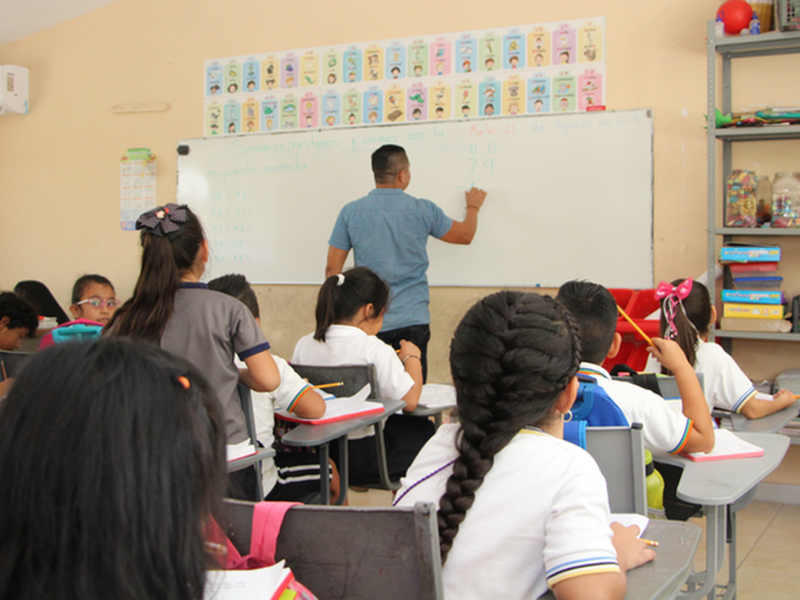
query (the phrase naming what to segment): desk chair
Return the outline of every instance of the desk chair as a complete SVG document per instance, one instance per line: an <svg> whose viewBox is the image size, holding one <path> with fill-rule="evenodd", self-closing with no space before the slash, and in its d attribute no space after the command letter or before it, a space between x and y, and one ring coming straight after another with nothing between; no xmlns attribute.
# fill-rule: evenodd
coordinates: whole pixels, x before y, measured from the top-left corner
<svg viewBox="0 0 800 600"><path fill-rule="evenodd" d="M55 317L59 325L63 324L71 320L50 291L44 283L33 280L19 281L14 288L14 292L30 303L36 310L39 316L50 317Z"/></svg>
<svg viewBox="0 0 800 600"><path fill-rule="evenodd" d="M258 442L252 400L251 390L241 382L238 386L238 391L242 408L244 415L247 432L251 442L257 450L256 454L244 457L228 462L228 472L234 472L251 466L255 469L256 475L256 492L257 496L256 501L261 501L264 497L262 482L262 475L261 462L265 459L273 457L276 454L272 448L260 448Z"/></svg>
<svg viewBox="0 0 800 600"><path fill-rule="evenodd" d="M344 382L343 386L334 389L337 396L345 397L354 395L368 383L371 385L370 400L379 401L379 393L374 365L315 366L311 365L291 364L292 368L301 376L305 378L314 385L337 382ZM377 452L379 473L382 487L391 490L397 490L400 486L399 482L390 481L387 461L386 444L384 439L382 421L373 425Z"/></svg>
<svg viewBox="0 0 800 600"><path fill-rule="evenodd" d="M0 350L0 359L3 368L0 372L0 382L7 378L18 377L21 370L24 366L36 353L34 352L21 352ZM6 376L2 375L4 370Z"/></svg>
<svg viewBox="0 0 800 600"><path fill-rule="evenodd" d="M607 481L611 513L636 513L647 516L647 501L644 450L642 428L641 423L634 423L629 427L586 427L586 449L594 458Z"/></svg>
<svg viewBox="0 0 800 600"><path fill-rule="evenodd" d="M409 599L430 600L443 600L438 530L436 522L436 506L431 503L417 503L414 507L390 508L367 508L312 506L295 506L286 513L277 542L275 560L285 559L297 579L321 600L360 599L405 600ZM249 553L253 503L225 500L231 540L242 555Z"/></svg>

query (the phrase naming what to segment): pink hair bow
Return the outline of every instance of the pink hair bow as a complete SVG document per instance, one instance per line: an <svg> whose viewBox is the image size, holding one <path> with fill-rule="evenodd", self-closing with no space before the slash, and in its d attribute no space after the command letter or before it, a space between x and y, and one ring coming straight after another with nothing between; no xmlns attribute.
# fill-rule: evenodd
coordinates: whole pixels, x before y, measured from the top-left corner
<svg viewBox="0 0 800 600"><path fill-rule="evenodd" d="M689 277L676 287L666 282L661 282L655 290L655 298L662 301L662 306L664 313L666 324L666 329L663 334L665 339L676 339L678 332L675 322L675 317L679 308L684 311L682 301L688 296L692 289L693 285L693 280Z"/></svg>
<svg viewBox="0 0 800 600"><path fill-rule="evenodd" d="M662 281L655 290L655 298L659 300L675 294L680 300L686 299L691 291L693 286L693 280L690 278L684 280L679 286L675 287L668 283Z"/></svg>

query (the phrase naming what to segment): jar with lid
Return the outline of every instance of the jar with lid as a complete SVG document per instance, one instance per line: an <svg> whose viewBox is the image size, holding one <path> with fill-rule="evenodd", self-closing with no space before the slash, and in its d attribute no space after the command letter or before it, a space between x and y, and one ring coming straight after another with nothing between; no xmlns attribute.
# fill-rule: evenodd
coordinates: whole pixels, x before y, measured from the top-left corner
<svg viewBox="0 0 800 600"><path fill-rule="evenodd" d="M769 226L771 219L772 195L772 185L769 176L758 176L756 191L756 212L757 224L759 227L764 226Z"/></svg>
<svg viewBox="0 0 800 600"><path fill-rule="evenodd" d="M791 227L800 227L800 173L778 172L775 176L772 186L772 227L786 228Z"/></svg>

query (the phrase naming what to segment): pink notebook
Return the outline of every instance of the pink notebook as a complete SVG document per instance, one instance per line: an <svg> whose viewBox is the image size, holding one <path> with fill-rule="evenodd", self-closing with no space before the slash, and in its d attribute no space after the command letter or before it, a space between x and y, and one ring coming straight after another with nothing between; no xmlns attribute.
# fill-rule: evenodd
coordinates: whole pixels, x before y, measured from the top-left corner
<svg viewBox="0 0 800 600"><path fill-rule="evenodd" d="M688 459L696 462L700 462L764 456L764 449L742 439L729 430L721 429L716 429L715 434L716 440L714 450L708 454L702 453L681 453Z"/></svg>

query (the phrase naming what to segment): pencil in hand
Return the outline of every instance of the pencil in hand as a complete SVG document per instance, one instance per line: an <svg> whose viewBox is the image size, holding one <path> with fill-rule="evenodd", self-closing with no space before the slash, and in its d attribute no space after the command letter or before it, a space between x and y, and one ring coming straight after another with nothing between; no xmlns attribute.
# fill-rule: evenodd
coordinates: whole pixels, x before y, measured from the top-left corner
<svg viewBox="0 0 800 600"><path fill-rule="evenodd" d="M339 387L344 385L344 382L332 382L334 383L329 383L317 385L312 386L312 389L323 389L335 387Z"/></svg>
<svg viewBox="0 0 800 600"><path fill-rule="evenodd" d="M620 314L624 319L628 321L638 334L647 342L649 346L656 347L651 338L645 334L642 330L625 312L618 304L617 309Z"/></svg>
<svg viewBox="0 0 800 600"><path fill-rule="evenodd" d="M641 539L645 542L647 546L652 547L657 547L659 546L659 542L643 538L639 538Z"/></svg>

